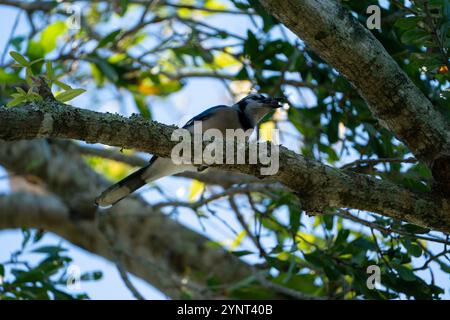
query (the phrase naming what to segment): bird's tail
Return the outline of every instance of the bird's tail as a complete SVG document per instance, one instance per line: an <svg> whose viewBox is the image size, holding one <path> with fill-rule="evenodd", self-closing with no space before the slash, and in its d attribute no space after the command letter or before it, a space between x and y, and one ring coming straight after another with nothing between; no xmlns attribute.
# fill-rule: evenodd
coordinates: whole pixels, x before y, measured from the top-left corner
<svg viewBox="0 0 450 320"><path fill-rule="evenodd" d="M131 193L138 189L146 184L143 174L148 168L150 164L136 171L110 187L104 191L102 193L95 201L98 206L102 208L107 208L113 205L127 196Z"/></svg>

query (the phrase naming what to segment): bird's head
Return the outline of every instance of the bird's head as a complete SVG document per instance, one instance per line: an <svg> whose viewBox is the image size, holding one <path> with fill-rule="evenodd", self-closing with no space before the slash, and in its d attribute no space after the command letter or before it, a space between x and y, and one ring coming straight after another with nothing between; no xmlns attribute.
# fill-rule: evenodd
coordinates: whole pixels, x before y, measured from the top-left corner
<svg viewBox="0 0 450 320"><path fill-rule="evenodd" d="M272 110L282 107L281 103L283 99L279 98L273 98L267 97L261 94L250 94L244 98L239 101L236 105L240 110L246 114L250 121L253 126L257 123L266 115Z"/></svg>
<svg viewBox="0 0 450 320"><path fill-rule="evenodd" d="M266 109L268 113L268 111L281 107L282 98L273 98L267 97L261 94L251 94L240 100L238 103L237 103L241 109L247 111L253 109Z"/></svg>

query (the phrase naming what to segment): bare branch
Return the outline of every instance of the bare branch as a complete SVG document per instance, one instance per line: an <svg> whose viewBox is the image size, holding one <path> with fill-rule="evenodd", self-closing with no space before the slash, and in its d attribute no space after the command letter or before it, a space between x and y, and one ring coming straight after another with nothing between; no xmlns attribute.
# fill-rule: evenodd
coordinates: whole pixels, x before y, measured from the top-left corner
<svg viewBox="0 0 450 320"><path fill-rule="evenodd" d="M105 222L104 217L101 213L99 216L99 228L107 240L113 253L114 258L116 266L120 275L124 283L129 290L137 300L146 300L135 287L132 283L128 276L127 271L123 265L122 260L123 256L120 247L120 243L117 242Z"/></svg>
<svg viewBox="0 0 450 320"><path fill-rule="evenodd" d="M354 167L358 167L362 165L366 165L372 167L378 164L383 163L416 163L419 161L418 160L412 157L404 159L390 158L368 159L362 159L346 164L341 167L341 169L349 169Z"/></svg>
<svg viewBox="0 0 450 320"><path fill-rule="evenodd" d="M390 182L333 168L303 157L283 147L279 148L279 171L268 178L276 180L295 192L302 200L302 209L311 212L323 212L326 207L353 208L377 213L449 233L450 227L449 200L436 194L421 194L413 192ZM100 143L148 152L163 157L170 157L172 149L178 142L170 139L174 127L160 124L135 115L129 118L117 115L76 108L54 101L47 100L42 103L7 109L0 107L0 139L8 140L29 139L42 137L53 138L68 138ZM221 165L214 163L214 167L255 176L264 179L269 177L261 175L262 164L226 164L226 158ZM241 146L247 155L249 146ZM235 144L229 147L236 148Z"/></svg>

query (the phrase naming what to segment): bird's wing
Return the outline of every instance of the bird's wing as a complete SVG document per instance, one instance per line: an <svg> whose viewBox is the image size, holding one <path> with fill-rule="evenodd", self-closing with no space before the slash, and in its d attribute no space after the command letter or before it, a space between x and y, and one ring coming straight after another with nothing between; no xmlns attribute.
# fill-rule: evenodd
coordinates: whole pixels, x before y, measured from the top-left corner
<svg viewBox="0 0 450 320"><path fill-rule="evenodd" d="M191 119L182 127L185 128L186 128L193 125L195 121L202 121L206 120L212 116L218 109L226 108L230 108L230 107L223 105L218 105L220 106L215 106L208 109L202 112Z"/></svg>
<svg viewBox="0 0 450 320"><path fill-rule="evenodd" d="M116 203L134 191L138 189L147 183L156 180L165 176L171 175L188 170L197 170L193 165L175 165L170 158L163 158L156 156L152 156L148 165L140 169L113 185L103 192L96 200L97 205L104 207L110 206ZM184 128L191 127L195 121L204 121L208 119L216 112L220 109L230 107L221 105L210 108L206 110L189 120L183 127ZM225 119L217 119L223 124Z"/></svg>

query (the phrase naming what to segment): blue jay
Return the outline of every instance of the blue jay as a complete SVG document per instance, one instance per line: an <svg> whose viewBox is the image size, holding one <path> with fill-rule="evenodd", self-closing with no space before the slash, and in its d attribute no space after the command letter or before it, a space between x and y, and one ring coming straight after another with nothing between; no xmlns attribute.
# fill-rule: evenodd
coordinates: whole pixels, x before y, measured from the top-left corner
<svg viewBox="0 0 450 320"><path fill-rule="evenodd" d="M281 107L281 98L268 98L260 94L250 94L232 106L221 105L210 108L199 114L187 122L183 127L191 131L196 121L202 122L202 131L213 128L220 130L225 137L226 129L242 129L245 131L249 129L253 129L259 121L273 109ZM165 158L153 156L148 165L136 171L107 189L96 199L96 204L101 207L110 207L133 192L146 184L163 177L176 174L185 171L197 171L196 167L192 165L182 164L178 165L174 164L170 158Z"/></svg>

